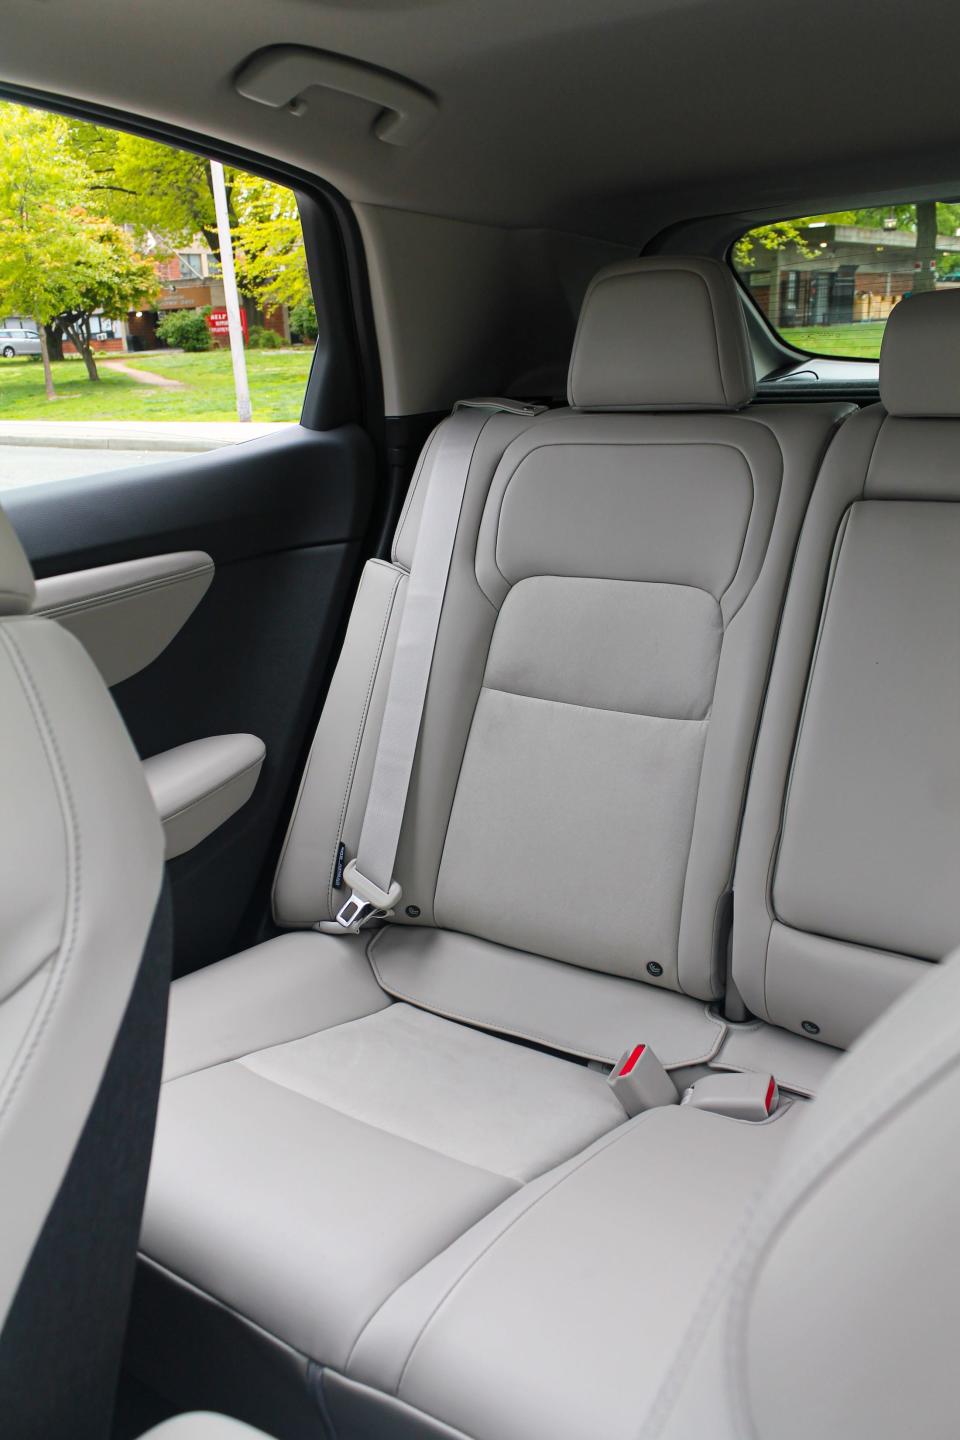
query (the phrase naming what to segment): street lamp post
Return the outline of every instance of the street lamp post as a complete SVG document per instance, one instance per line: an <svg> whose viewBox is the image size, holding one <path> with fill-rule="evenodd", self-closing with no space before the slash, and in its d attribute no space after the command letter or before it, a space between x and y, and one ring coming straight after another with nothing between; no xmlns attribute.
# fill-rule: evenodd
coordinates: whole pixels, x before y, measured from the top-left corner
<svg viewBox="0 0 960 1440"><path fill-rule="evenodd" d="M238 417L241 422L250 422L252 414L237 286L223 166L220 162L210 161L211 175L219 242L220 254Z"/></svg>

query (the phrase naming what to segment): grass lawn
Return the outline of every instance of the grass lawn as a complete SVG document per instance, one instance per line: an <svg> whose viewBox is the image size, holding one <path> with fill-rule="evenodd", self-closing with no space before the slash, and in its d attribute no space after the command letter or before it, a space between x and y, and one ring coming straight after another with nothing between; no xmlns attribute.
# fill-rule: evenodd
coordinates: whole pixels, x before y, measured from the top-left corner
<svg viewBox="0 0 960 1440"><path fill-rule="evenodd" d="M0 420L143 420L229 421L237 419L230 353L226 349L197 354L166 353L144 357L120 355L115 358L132 367L182 382L183 389L147 386L102 366L100 383L90 383L81 360L71 359L53 365L57 402L46 401L40 361L26 358L0 359ZM298 421L313 351L306 347L282 351L256 350L246 352L254 421Z"/></svg>
<svg viewBox="0 0 960 1440"><path fill-rule="evenodd" d="M800 349L822 355L858 359L878 359L885 322L878 321L811 327L785 328L780 332L786 342Z"/></svg>

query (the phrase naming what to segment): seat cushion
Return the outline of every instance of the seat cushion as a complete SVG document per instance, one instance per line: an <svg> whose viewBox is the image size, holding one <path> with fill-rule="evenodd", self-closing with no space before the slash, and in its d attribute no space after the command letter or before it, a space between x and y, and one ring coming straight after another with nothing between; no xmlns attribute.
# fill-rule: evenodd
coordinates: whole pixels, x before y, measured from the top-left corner
<svg viewBox="0 0 960 1440"><path fill-rule="evenodd" d="M167 1067L141 1246L147 1258L250 1319L309 1358L342 1368L364 1323L394 1290L467 1229L523 1185L625 1120L602 1074L389 1000L373 981L363 952L352 940L305 934L275 940L175 985ZM210 1024L206 1057L201 1042L205 1018L218 1014L218 989L226 1022Z"/></svg>
<svg viewBox="0 0 960 1440"><path fill-rule="evenodd" d="M324 1392L339 1435L464 1434L475 1440L528 1440L535 1435L560 1440L634 1440L752 1197L770 1174L803 1106L801 1101L763 1124L749 1124L686 1107L666 1107L647 1112L515 1195L400 1289L375 1316L355 1347L345 1376L325 1374ZM450 1430L415 1420L418 1412Z"/></svg>

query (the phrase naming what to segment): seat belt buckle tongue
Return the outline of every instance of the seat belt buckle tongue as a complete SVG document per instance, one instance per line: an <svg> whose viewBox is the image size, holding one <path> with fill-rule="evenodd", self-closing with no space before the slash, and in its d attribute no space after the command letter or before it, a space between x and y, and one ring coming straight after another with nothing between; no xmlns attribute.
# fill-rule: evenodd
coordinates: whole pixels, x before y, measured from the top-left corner
<svg viewBox="0 0 960 1440"><path fill-rule="evenodd" d="M402 890L398 882L392 881L389 890L383 890L365 877L358 871L355 860L351 860L344 868L343 879L350 886L351 894L336 915L337 923L346 930L356 932L370 919L384 917L393 910L401 898Z"/></svg>
<svg viewBox="0 0 960 1440"><path fill-rule="evenodd" d="M778 1086L773 1075L753 1072L738 1072L704 1077L697 1081L684 1093L681 1103L699 1109L741 1120L757 1122L765 1120L778 1109L780 1098Z"/></svg>
<svg viewBox="0 0 960 1440"><path fill-rule="evenodd" d="M628 1115L633 1116L652 1108L678 1103L680 1097L676 1086L651 1048L645 1044L637 1044L623 1053L608 1075L608 1082Z"/></svg>

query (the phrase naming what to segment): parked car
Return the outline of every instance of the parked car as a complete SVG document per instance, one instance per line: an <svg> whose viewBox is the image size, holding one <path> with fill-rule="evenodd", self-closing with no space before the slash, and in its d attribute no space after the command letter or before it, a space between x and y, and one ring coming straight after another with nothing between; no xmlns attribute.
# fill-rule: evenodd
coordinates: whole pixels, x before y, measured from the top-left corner
<svg viewBox="0 0 960 1440"><path fill-rule="evenodd" d="M41 352L39 333L35 330L16 328L0 329L0 354L4 358L9 359L19 356L39 356Z"/></svg>

